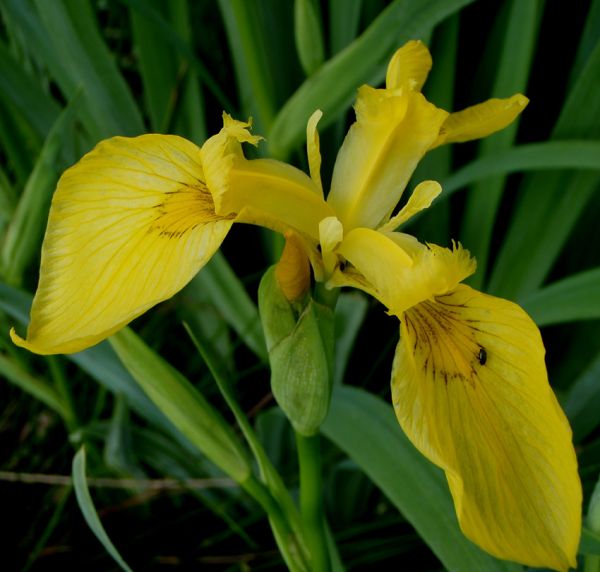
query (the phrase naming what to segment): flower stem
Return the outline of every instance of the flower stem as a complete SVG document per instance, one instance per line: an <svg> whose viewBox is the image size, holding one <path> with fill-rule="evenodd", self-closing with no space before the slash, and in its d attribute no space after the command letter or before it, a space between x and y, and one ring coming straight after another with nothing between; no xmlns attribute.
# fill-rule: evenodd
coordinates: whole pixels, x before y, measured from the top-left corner
<svg viewBox="0 0 600 572"><path fill-rule="evenodd" d="M296 436L300 473L300 506L305 538L311 557L311 571L316 572L328 572L330 568L330 560L328 550L322 501L322 479L320 449L320 439L319 435L307 437L296 432Z"/></svg>

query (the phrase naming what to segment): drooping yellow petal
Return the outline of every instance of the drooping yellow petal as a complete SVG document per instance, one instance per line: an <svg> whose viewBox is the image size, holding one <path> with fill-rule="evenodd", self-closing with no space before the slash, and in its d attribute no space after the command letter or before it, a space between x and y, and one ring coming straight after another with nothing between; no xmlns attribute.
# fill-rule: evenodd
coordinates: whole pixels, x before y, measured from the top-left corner
<svg viewBox="0 0 600 572"><path fill-rule="evenodd" d="M421 91L422 87L426 80L432 65L432 59L429 51L425 45L420 41L413 40L408 42L396 51L391 59L387 69L386 82L386 88L391 89L406 88L417 91Z"/></svg>
<svg viewBox="0 0 600 572"><path fill-rule="evenodd" d="M316 110L310 118L307 124L307 154L309 166L309 171L312 179L323 195L322 183L320 174L321 164L320 143L319 134L317 129L317 125L323 114L321 110Z"/></svg>
<svg viewBox="0 0 600 572"><path fill-rule="evenodd" d="M102 340L157 303L172 296L191 279L219 247L233 221L215 214L212 196L206 187L198 147L180 137L163 135L145 135L134 138L115 137L101 143L61 177L51 207L48 226L43 244L39 286L33 302L26 341L12 333L14 342L34 352L44 354L77 352Z"/></svg>
<svg viewBox="0 0 600 572"><path fill-rule="evenodd" d="M580 531L581 491L570 428L548 383L544 360L544 350L538 328L520 307L510 302L480 293L460 284L455 290L409 309L402 319L401 339L396 352L392 376L392 393L395 411L402 428L419 450L433 462L445 470L461 527L465 535L493 555L533 566L566 570L575 563Z"/></svg>
<svg viewBox="0 0 600 572"><path fill-rule="evenodd" d="M288 231L285 235L286 240L284 249L275 270L276 278L283 293L287 300L291 302L298 300L305 294L310 286L310 269L309 260L306 254L304 247L297 234L292 231Z"/></svg>
<svg viewBox="0 0 600 572"><path fill-rule="evenodd" d="M393 231L419 212L429 207L435 199L442 191L441 185L435 181L423 181L415 188L406 205L402 208L398 214L393 217L384 225L379 230L383 232Z"/></svg>
<svg viewBox="0 0 600 572"><path fill-rule="evenodd" d="M427 246L410 241L401 233L383 233L369 229L359 228L349 232L335 251L352 264L353 268L336 271L329 282L330 286L350 286L362 289L379 299L388 309L391 314L401 316L405 310L436 295L449 291L475 270L475 263L466 250L459 246L452 250L433 245Z"/></svg>
<svg viewBox="0 0 600 572"><path fill-rule="evenodd" d="M504 128L514 121L518 115L522 112L529 102L528 98L520 94L516 94L506 99L491 99L484 102L450 114L442 126L438 138L431 147L432 149L443 144L457 142L464 142L485 137Z"/></svg>
<svg viewBox="0 0 600 572"><path fill-rule="evenodd" d="M437 108L426 100L420 93L404 89L394 90L378 89L362 86L355 107L357 120L350 129L338 154L334 169L331 190L327 200L347 231L357 227L375 228L387 220L397 204L408 181L420 159L436 140L441 126L447 116L447 112Z"/></svg>
<svg viewBox="0 0 600 572"><path fill-rule="evenodd" d="M224 217L236 213L236 221L261 225L283 233L292 228L318 242L318 224L321 219L333 215L332 209L323 199L322 192L306 174L288 164L270 159L247 160L243 155L241 141L255 142L247 130L248 125L228 118L221 132L207 140L202 147L201 154L207 183L214 197L216 212Z"/></svg>

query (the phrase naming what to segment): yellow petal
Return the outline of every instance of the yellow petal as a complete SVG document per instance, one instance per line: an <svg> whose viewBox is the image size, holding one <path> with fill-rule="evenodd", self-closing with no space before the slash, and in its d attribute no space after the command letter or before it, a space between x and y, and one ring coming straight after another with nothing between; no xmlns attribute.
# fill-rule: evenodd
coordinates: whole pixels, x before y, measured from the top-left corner
<svg viewBox="0 0 600 572"><path fill-rule="evenodd" d="M387 89L407 88L416 91L420 91L427 78L432 66L432 59L429 51L425 45L420 41L413 40L406 43L405 45L398 49L391 59L387 69L386 84Z"/></svg>
<svg viewBox="0 0 600 572"><path fill-rule="evenodd" d="M37 353L47 354L76 352L99 342L157 303L172 296L186 284L210 258L221 243L233 222L216 214L211 195L206 186L198 147L180 137L161 135L145 135L134 138L115 137L101 143L61 177L52 204L43 246L39 285L33 303L26 341L13 334L14 342Z"/></svg>
<svg viewBox="0 0 600 572"><path fill-rule="evenodd" d="M236 221L262 225L283 233L291 229L318 241L318 224L321 219L334 214L322 197L322 192L308 176L300 170L285 163L269 159L248 160L244 158L240 142L252 141L246 124L229 119L223 129L204 143L201 153L207 183L214 198L216 212L223 216L236 214ZM228 121L234 122L234 127L229 126Z"/></svg>
<svg viewBox="0 0 600 572"><path fill-rule="evenodd" d="M514 121L527 105L530 100L521 94L516 94L506 99L491 99L485 102L467 108L461 111L450 114L442 126L438 138L431 148L448 143L468 141L485 137L504 128Z"/></svg>
<svg viewBox="0 0 600 572"><path fill-rule="evenodd" d="M379 90L364 86L360 88L355 108L357 120L350 129L339 152L334 168L331 190L328 200L347 231L357 227L376 228L390 216L398 202L406 185L418 162L435 141L447 113L428 102L420 93L407 90Z"/></svg>
<svg viewBox="0 0 600 572"><path fill-rule="evenodd" d="M319 230L321 253L324 269L327 276L331 275L339 261L339 257L334 251L343 239L343 227L340 221L335 217L328 217L319 222Z"/></svg>
<svg viewBox="0 0 600 572"><path fill-rule="evenodd" d="M406 205L402 208L398 214L393 217L385 224L379 230L383 232L389 231L393 231L419 212L429 207L435 199L442 191L441 185L435 181L423 181L416 187Z"/></svg>
<svg viewBox="0 0 600 572"><path fill-rule="evenodd" d="M320 145L319 134L317 129L317 125L323 114L321 110L316 110L310 118L307 124L307 153L310 175L315 184L320 190L322 195L323 191L321 177L320 173L321 163Z"/></svg>
<svg viewBox="0 0 600 572"><path fill-rule="evenodd" d="M480 293L460 284L454 291L411 308L402 318L401 339L396 352L392 376L392 393L395 411L402 428L419 450L433 462L445 470L461 527L466 536L493 555L533 566L565 570L574 565L580 532L581 490L569 425L548 383L544 360L544 350L538 328L520 307L510 302Z"/></svg>
<svg viewBox="0 0 600 572"><path fill-rule="evenodd" d="M285 232L285 246L280 259L276 266L275 272L277 280L282 291L287 300L291 302L298 300L306 293L310 286L310 269L309 260L306 254L304 246L297 234L292 231Z"/></svg>
<svg viewBox="0 0 600 572"><path fill-rule="evenodd" d="M369 229L359 228L348 233L336 251L352 264L353 268L337 271L329 282L330 286L350 286L362 289L374 296L386 306L391 314L401 316L404 311L418 303L453 289L457 284L474 271L475 263L466 250L459 246L452 250L433 245L425 246L409 240L401 233L383 233Z"/></svg>

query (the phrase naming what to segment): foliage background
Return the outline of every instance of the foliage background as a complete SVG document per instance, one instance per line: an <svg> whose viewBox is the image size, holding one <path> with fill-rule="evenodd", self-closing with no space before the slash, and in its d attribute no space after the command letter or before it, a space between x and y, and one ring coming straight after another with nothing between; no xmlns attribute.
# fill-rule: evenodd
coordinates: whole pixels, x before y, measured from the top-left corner
<svg viewBox="0 0 600 572"><path fill-rule="evenodd" d="M24 319L37 279L39 250L52 191L61 172L104 137L152 132L178 133L200 144L220 128L222 109L241 119L253 115L255 131L268 139L257 152L287 159L306 169L302 141L306 118L317 106L325 110L322 133L324 182L329 179L337 149L353 116L350 107L357 85L382 82L387 57L408 38L424 39L433 50L434 68L424 91L433 102L450 110L520 91L532 99L519 124L485 141L436 151L422 163L413 179L438 178L451 197L436 204L409 229L422 240L445 244L457 238L479 258L473 285L522 303L543 328L550 379L572 423L587 503L600 471L600 227L600 1L562 3L537 0L397 0L393 2L374 0L201 0L0 0L0 376L1 502L8 529L3 530L3 567L8 570L82 569L109 570L116 566L85 525L70 486L23 482L23 474L68 475L75 447L86 442L90 476L141 480L134 488L92 487L94 501L110 537L134 569L268 570L282 567L264 515L247 497L225 481L207 481L209 488L151 488L141 479L222 477L197 452L189 453L135 391L134 384L106 344L72 358L39 358L13 347L8 337L9 326ZM258 280L280 251L280 239L257 229L239 226L229 235L219 256L182 293L136 321L134 327L152 348L182 372L227 418L232 420L211 376L183 328L182 320L204 336L236 385L236 393L270 456L292 489L297 485L293 434L273 403L255 306ZM357 409L359 417L373 415L374 433L352 423L350 402L340 398L325 431L326 510L345 568L359 571L377 564L414 570L469 569L467 561L450 557L450 537L444 549L419 522L427 510L433 522L451 509L425 488L409 508L404 501L417 474L440 476L417 457L401 456L395 448L401 437L375 418L390 409L381 401ZM373 302L354 293L344 297L339 309L338 378L389 401L388 383L398 323ZM599 553L593 532L587 529L582 552ZM491 558L484 567L497 569Z"/></svg>

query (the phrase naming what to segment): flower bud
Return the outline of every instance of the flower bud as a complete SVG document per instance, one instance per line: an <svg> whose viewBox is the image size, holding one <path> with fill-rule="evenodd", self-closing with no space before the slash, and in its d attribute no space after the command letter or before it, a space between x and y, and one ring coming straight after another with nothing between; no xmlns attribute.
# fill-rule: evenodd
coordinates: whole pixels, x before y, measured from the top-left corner
<svg viewBox="0 0 600 572"><path fill-rule="evenodd" d="M298 314L294 305L288 300L281 287L276 275L276 271L273 267L264 275L259 288L259 308L269 355L271 370L271 387L276 400L298 433L307 436L317 433L328 412L331 394L334 335L334 314L331 309L316 302L311 297Z"/></svg>

